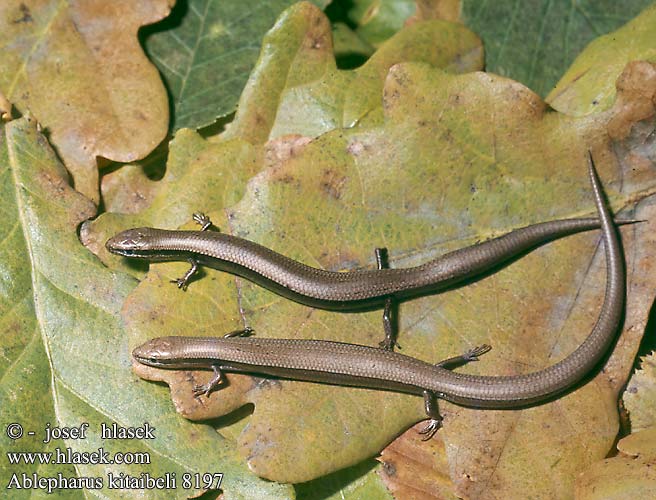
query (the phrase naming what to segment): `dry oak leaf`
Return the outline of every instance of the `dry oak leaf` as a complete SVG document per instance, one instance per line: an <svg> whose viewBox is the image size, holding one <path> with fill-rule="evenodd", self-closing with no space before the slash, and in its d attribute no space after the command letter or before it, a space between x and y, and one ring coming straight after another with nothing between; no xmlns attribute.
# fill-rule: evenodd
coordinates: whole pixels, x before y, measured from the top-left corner
<svg viewBox="0 0 656 500"><path fill-rule="evenodd" d="M129 162L147 156L166 135L168 124L168 104L166 92L156 68L148 61L137 39L137 31L141 26L163 19L170 10L170 0L120 0L108 2L102 0L53 2L42 0L27 1L11 0L0 4L0 44L3 48L3 56L0 60L0 90L15 106L20 113L30 112L48 132L50 140L72 175L76 189L95 202L99 201L97 156L120 162Z"/></svg>
<svg viewBox="0 0 656 500"><path fill-rule="evenodd" d="M623 398L625 406L629 413L631 424L631 428L633 432L655 427L656 423L656 364L653 352L641 359L640 369L633 374L627 385ZM656 241L652 240L652 244L656 244Z"/></svg>
<svg viewBox="0 0 656 500"><path fill-rule="evenodd" d="M288 149L287 142L294 144L304 140L298 136L313 137L337 127L350 126L365 118L378 117L381 107L381 91L387 71L395 63L408 60L425 62L452 72L472 71L483 67L483 53L480 39L464 27L439 21L425 22L403 30L386 42L366 64L354 71L338 71L332 49L330 23L321 11L309 3L302 2L287 9L264 39L262 53L243 93L235 119L225 133L208 141L208 149L216 148L212 144L233 139L264 146L265 164L270 162L269 156L278 154L277 149ZM117 170L103 178L103 199L112 212L136 213L135 207L153 207L152 211L143 211L140 223L178 225L189 219L190 214L181 208L173 219L158 215L157 208L168 195L164 193L158 196L157 184L149 179L139 165ZM203 210L217 204L210 200L204 201L196 196ZM184 157L184 152L170 150L172 158ZM221 155L217 148L206 156L213 164L212 155ZM234 190L243 186L233 178L231 186ZM152 213L154 218L148 222L148 213ZM190 138L190 131L184 131L183 135ZM100 244L95 251L102 252Z"/></svg>
<svg viewBox="0 0 656 500"><path fill-rule="evenodd" d="M617 445L619 452L617 456L595 463L577 478L575 493L576 500L606 500L647 499L656 498L656 428L652 427L630 435L619 441Z"/></svg>

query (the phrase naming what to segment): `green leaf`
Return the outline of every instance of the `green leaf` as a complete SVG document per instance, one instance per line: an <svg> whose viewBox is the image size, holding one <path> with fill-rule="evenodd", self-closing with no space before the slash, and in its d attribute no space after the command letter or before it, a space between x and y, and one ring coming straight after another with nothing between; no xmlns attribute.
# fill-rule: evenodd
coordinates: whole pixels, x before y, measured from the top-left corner
<svg viewBox="0 0 656 500"><path fill-rule="evenodd" d="M141 213L135 224L166 224L177 226L187 222L194 211L206 210L211 203L198 203L214 192L227 207L241 198L246 181L261 168L259 156L265 154L265 165L275 160L277 155L293 154L295 141L283 136L290 135L314 136L341 126L349 126L363 119L375 119L381 108L381 92L386 73L393 64L406 60L422 61L457 73L482 68L482 49L478 38L463 26L437 21L419 23L395 35L363 66L353 71L337 71L330 41L330 27L324 15L309 3L300 3L284 12L274 28L265 36L263 51L240 100L239 110L227 131L216 140L206 142L189 130L181 130L172 142L168 168L163 185L169 182L181 182L188 187L188 193L180 190L158 192L157 184L149 180L138 167L132 166L106 175L103 180L103 191L106 197L106 205L115 213L135 212L135 207L151 207ZM87 234L87 244L102 255L107 255L99 238ZM218 186L211 181L213 170L226 170L226 183ZM263 151L249 146L263 144L270 138L281 139L269 143ZM197 164L203 173L194 172ZM116 232L121 226L111 224ZM299 145L308 140L299 138ZM226 145L230 151L221 151ZM125 184L123 192L119 187Z"/></svg>
<svg viewBox="0 0 656 500"><path fill-rule="evenodd" d="M171 127L174 131L184 127L200 128L211 124L217 119L233 112L243 88L259 54L262 37L285 8L293 4L293 0L272 0L264 2L259 0L224 1L216 0L189 0L185 2L179 2L169 19L144 31L143 35L147 52L160 71L167 85L171 97L172 117ZM325 7L327 0L316 0L314 4Z"/></svg>
<svg viewBox="0 0 656 500"><path fill-rule="evenodd" d="M415 0L354 0L351 4L348 14L349 19L356 25L356 31L358 35L372 45L377 47L403 27L404 21L414 13L416 9Z"/></svg>
<svg viewBox="0 0 656 500"><path fill-rule="evenodd" d="M556 0L533 0L520 2L513 0L486 2L475 0L463 0L461 21L483 39L486 52L486 71L516 79L542 96L548 94L584 47L595 38L615 30L638 14L645 7L653 3L649 0L634 0L622 2L611 0L584 0L580 1Z"/></svg>
<svg viewBox="0 0 656 500"><path fill-rule="evenodd" d="M52 351L42 335L42 325L57 313L48 310L43 303L34 301L37 294L43 299L42 293L60 273L54 262L70 264L76 260L76 254L89 255L80 249L73 227L80 219L93 216L94 206L67 186L63 168L56 160L44 137L36 132L35 123L23 119L3 126L0 130L0 177L3 181L2 212L7 223L0 225L2 236L1 258L2 276L0 311L3 326L0 340L3 356L0 398L0 416L5 427L9 423L23 427L23 436L11 440L4 428L0 438L0 447L8 452L53 452L58 442L44 443L46 426L58 426L56 407L57 394L52 391L53 368L48 362ZM44 475L60 472L66 476L77 476L72 465L31 467L10 465L4 455L0 468L0 482L6 487L14 474L37 472ZM51 243L62 252L56 257L46 251ZM65 202L75 206L75 211L66 213L61 207ZM72 282L63 291L71 292L77 286ZM15 489L16 497L29 495ZM35 431L37 436L28 436L29 431Z"/></svg>
<svg viewBox="0 0 656 500"><path fill-rule="evenodd" d="M55 447L90 453L102 448L113 457L118 453L148 453L149 462L136 468L132 465L52 465L48 466L8 465L4 456L0 472L3 488L14 475L38 473L41 477L101 477L107 493L110 475L147 473L155 477L174 472L181 482L184 473L224 472L226 476L222 487L228 498L267 498L290 494L289 488L261 481L251 474L234 452L234 445L207 428L181 421L163 399L155 397L158 388L140 382L130 370L130 353L118 313L135 282L128 276L108 270L80 244L76 233L78 224L96 214L93 204L69 186L62 166L33 121L22 119L3 125L0 137L0 171L4 193L2 200L3 213L10 224L2 225L2 296L0 313L3 323L3 334L0 339L3 356L0 408L3 423L17 422L25 428L25 436L10 441L4 429L0 441L3 450L53 452ZM155 428L155 440L101 440L100 424L142 427L146 421ZM78 427L84 423L90 424L86 439L71 439L42 444L46 427ZM171 498L172 491L152 489L143 491L147 498ZM63 498L83 497L82 489L57 492ZM12 491L12 498L32 496L34 489ZM185 498L190 491L176 491L177 498Z"/></svg>
<svg viewBox="0 0 656 500"><path fill-rule="evenodd" d="M656 5L652 5L634 19L615 31L596 39L584 49L545 100L554 108L564 113L580 116L596 111L600 112L612 106L616 95L615 81L627 64L632 61L656 61Z"/></svg>
<svg viewBox="0 0 656 500"><path fill-rule="evenodd" d="M611 0L586 0L577 2L541 0L522 1L506 0L483 2L476 0L450 0L442 2L401 0L356 0L348 5L342 15L350 21L359 37L377 47L414 18L454 20L460 12L460 21L482 38L485 46L487 71L512 78L523 83L540 95L549 95L546 101L551 104L560 89L554 88L561 77L588 43L619 28L653 3L648 0L634 0L619 3ZM594 62L587 59L587 66L581 67L573 65L559 87L577 79L577 75L591 69L586 75L587 80L583 87L597 93L600 80L609 85L604 91L606 105L612 103L615 78L629 60L643 59L654 47L652 21L645 20L639 25L632 23L615 36L597 40ZM598 78L599 71L615 71L612 78ZM595 96L589 99L575 98L589 109ZM555 106L561 111L565 112L564 106ZM609 65L609 60L614 60L617 64Z"/></svg>
<svg viewBox="0 0 656 500"><path fill-rule="evenodd" d="M423 62L454 72L465 72L482 69L482 49L478 37L462 26L441 21L429 21L408 27L390 39L361 67L351 71L337 71L332 48L329 23L326 18L308 4L301 3L284 12L276 26L266 35L261 56L240 99L239 111L223 137L239 137L255 144L293 133L313 137L337 127L349 127L368 116L374 120L381 107L381 89L389 68L401 61Z"/></svg>
<svg viewBox="0 0 656 500"><path fill-rule="evenodd" d="M332 36L333 34L334 52L338 67L345 69L351 69L362 65L373 52L375 49L364 40L354 31L344 23L339 22L333 24Z"/></svg>

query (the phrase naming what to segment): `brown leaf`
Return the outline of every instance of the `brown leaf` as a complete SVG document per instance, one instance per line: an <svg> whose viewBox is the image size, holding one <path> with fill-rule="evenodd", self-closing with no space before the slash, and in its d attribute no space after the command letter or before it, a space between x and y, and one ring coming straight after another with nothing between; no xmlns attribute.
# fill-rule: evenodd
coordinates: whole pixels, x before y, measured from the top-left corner
<svg viewBox="0 0 656 500"><path fill-rule="evenodd" d="M615 115L608 125L608 133L614 140L619 141L626 139L629 134L634 123L649 119L654 116L656 104L656 95L653 90L656 86L656 65L643 61L630 62L617 81L618 97L614 106Z"/></svg>
<svg viewBox="0 0 656 500"><path fill-rule="evenodd" d="M96 157L100 156L114 161L129 162L146 156L165 136L168 124L168 106L166 92L156 69L147 59L136 37L139 27L163 18L170 11L170 2L166 0L149 0L138 2L127 0L106 1L98 0L59 3L12 0L4 3L0 17L0 43L3 47L3 56L0 60L0 89L22 114L30 112L48 132L51 141L74 178L76 189L97 202L98 198L98 177Z"/></svg>
<svg viewBox="0 0 656 500"><path fill-rule="evenodd" d="M635 372L628 383L623 398L626 408L629 412L632 432L634 432L650 428L656 427L656 365L654 352L641 359L641 364L640 369ZM652 245L656 244L653 237L649 241ZM648 284L653 291L653 283Z"/></svg>
<svg viewBox="0 0 656 500"><path fill-rule="evenodd" d="M411 498L417 500L423 500L457 498L453 492L455 486L450 477L450 469L445 450L445 444L439 435L435 435L428 442L417 439L418 432L424 427L426 423L419 423L408 430L401 436L385 448L378 459L383 465L378 473L388 488L397 499Z"/></svg>
<svg viewBox="0 0 656 500"><path fill-rule="evenodd" d="M622 439L618 444L619 455L596 463L577 478L575 492L575 500L649 499L656 498L656 428L653 427Z"/></svg>
<svg viewBox="0 0 656 500"><path fill-rule="evenodd" d="M416 13L407 19L405 23L407 25L420 21L431 19L440 19L453 22L460 22L461 4L460 0L416 0Z"/></svg>

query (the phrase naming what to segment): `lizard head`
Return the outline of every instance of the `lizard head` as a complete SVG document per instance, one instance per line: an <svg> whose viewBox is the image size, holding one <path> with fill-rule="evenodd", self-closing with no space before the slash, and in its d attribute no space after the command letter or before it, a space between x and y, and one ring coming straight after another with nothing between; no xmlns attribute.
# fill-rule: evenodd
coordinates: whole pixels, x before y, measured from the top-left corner
<svg viewBox="0 0 656 500"><path fill-rule="evenodd" d="M150 228L135 228L123 231L117 234L108 240L105 245L108 251L115 254L127 257L137 257L148 258L152 256L153 249L151 244L158 230Z"/></svg>

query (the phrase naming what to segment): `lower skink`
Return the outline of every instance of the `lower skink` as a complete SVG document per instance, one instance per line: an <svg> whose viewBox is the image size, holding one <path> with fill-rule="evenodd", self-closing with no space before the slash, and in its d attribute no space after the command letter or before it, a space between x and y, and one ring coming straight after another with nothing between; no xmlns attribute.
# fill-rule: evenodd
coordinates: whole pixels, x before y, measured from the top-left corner
<svg viewBox="0 0 656 500"><path fill-rule="evenodd" d="M435 402L435 396L466 406L497 409L521 407L542 401L570 387L595 367L610 346L619 326L625 300L625 275L619 239L608 209L604 203L600 185L590 156L589 172L603 234L607 273L605 297L597 320L590 334L576 350L556 364L532 373L513 376L482 376L457 373L445 368L448 364L468 361L489 350L489 346L483 346L435 365L401 354L367 346L318 340L269 339L255 338L159 337L151 340L133 350L133 358L142 364L163 368L185 369L212 368L216 374L209 383L195 392L207 394L219 385L222 371L244 372L334 384L384 389L424 395L429 422L423 432L431 436L439 426L439 416Z"/></svg>

